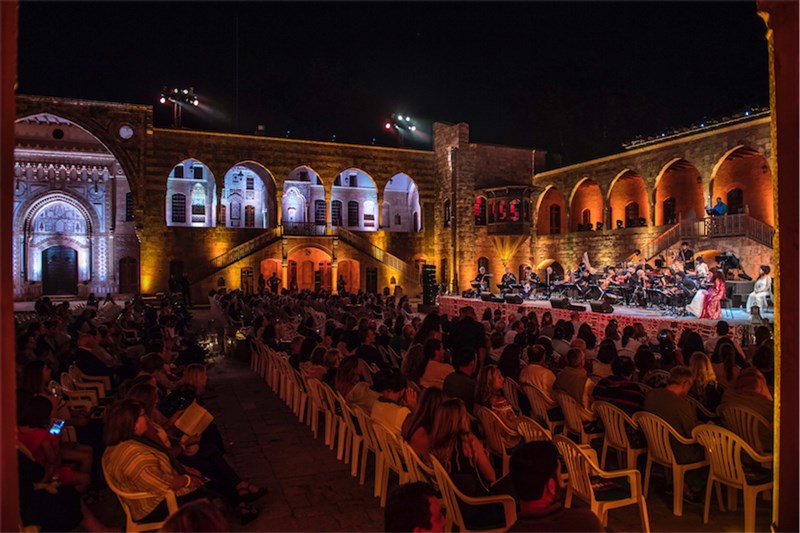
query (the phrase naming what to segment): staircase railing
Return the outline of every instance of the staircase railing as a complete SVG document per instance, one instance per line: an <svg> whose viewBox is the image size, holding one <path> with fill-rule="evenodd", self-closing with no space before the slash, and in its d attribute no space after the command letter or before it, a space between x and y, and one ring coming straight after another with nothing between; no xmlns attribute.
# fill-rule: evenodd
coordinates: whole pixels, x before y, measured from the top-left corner
<svg viewBox="0 0 800 533"><path fill-rule="evenodd" d="M746 214L737 214L714 217L707 217L698 221L686 222L681 223L681 237L691 238L706 237L713 238L737 236L745 236L765 246L772 247L774 232L773 227Z"/></svg>
<svg viewBox="0 0 800 533"><path fill-rule="evenodd" d="M381 248L376 246L367 240L342 227L338 227L338 237L360 251L372 257L391 268L403 274L404 278L418 280L419 278L419 272L412 266L406 262Z"/></svg>
<svg viewBox="0 0 800 533"><path fill-rule="evenodd" d="M201 280L224 268L265 247L279 239L281 235L277 228L271 228L240 245L237 246L199 266L191 273L191 279L196 282Z"/></svg>
<svg viewBox="0 0 800 533"><path fill-rule="evenodd" d="M681 238L681 224L679 223L674 225L646 244L640 249L642 255L648 260L655 256L663 250L675 244ZM633 257L630 259L639 259Z"/></svg>
<svg viewBox="0 0 800 533"><path fill-rule="evenodd" d="M649 260L675 244L681 239L702 238L714 238L738 236L745 236L765 246L772 247L774 232L773 227L746 214L735 214L716 217L708 217L698 220L683 220L669 228L641 248L642 255Z"/></svg>

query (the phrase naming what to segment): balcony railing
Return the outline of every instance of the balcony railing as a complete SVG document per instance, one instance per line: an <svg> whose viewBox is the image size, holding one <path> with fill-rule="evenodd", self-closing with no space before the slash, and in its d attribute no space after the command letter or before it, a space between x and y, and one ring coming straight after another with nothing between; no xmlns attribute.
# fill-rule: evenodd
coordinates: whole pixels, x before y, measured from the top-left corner
<svg viewBox="0 0 800 533"><path fill-rule="evenodd" d="M283 222L282 227L282 235L293 236L334 236L338 233L335 227L329 227L326 225L320 225L308 222Z"/></svg>

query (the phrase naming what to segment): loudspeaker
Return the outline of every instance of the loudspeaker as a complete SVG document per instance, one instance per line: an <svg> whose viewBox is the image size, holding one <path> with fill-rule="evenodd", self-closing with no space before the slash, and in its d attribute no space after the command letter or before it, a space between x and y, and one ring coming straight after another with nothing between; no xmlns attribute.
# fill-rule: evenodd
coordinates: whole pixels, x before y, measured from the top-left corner
<svg viewBox="0 0 800 533"><path fill-rule="evenodd" d="M423 305L428 306L435 305L436 297L438 293L438 287L436 283L436 269L435 265L430 265L426 264L422 266L423 303Z"/></svg>
<svg viewBox="0 0 800 533"><path fill-rule="evenodd" d="M481 300L484 301L489 302L493 301L493 294L489 292L481 292L480 297Z"/></svg>
<svg viewBox="0 0 800 533"><path fill-rule="evenodd" d="M552 308L561 309L569 309L569 299L560 299L555 297L551 297L550 302Z"/></svg>
<svg viewBox="0 0 800 533"><path fill-rule="evenodd" d="M613 308L611 304L605 301L590 300L590 304L592 312L599 313L603 313L607 314L609 313L613 313Z"/></svg>
<svg viewBox="0 0 800 533"><path fill-rule="evenodd" d="M567 307L568 310L573 311L583 312L587 312L589 310L585 307L587 306L581 305L569 304Z"/></svg>
<svg viewBox="0 0 800 533"><path fill-rule="evenodd" d="M512 294L506 294L505 297L505 302L509 304L521 304L523 303L523 299L520 295Z"/></svg>

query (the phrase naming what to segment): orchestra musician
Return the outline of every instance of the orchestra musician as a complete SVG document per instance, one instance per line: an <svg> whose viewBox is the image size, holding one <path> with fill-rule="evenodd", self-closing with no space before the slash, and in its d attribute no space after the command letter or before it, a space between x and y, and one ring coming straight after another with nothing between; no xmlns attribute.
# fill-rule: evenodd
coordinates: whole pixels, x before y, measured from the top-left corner
<svg viewBox="0 0 800 533"><path fill-rule="evenodd" d="M679 250L674 259L682 262L688 270L692 270L694 266L694 258L693 260L694 253L690 248L687 241L682 242Z"/></svg>
<svg viewBox="0 0 800 533"><path fill-rule="evenodd" d="M699 281L707 277L708 277L709 271L707 263L705 263L702 256L698 256L695 260L695 274L698 280Z"/></svg>
<svg viewBox="0 0 800 533"><path fill-rule="evenodd" d="M511 285L515 285L517 282L516 277L511 270L507 265L505 268L505 272L501 278L502 292L507 292L511 290Z"/></svg>
<svg viewBox="0 0 800 533"><path fill-rule="evenodd" d="M474 281L479 287L480 292L488 291L488 285L490 274L486 274L486 268L483 266L481 266L477 275Z"/></svg>

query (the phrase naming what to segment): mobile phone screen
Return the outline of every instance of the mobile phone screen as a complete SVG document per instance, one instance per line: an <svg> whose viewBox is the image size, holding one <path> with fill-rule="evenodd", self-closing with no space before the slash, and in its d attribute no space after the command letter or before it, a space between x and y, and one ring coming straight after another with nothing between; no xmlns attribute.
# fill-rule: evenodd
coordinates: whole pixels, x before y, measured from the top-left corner
<svg viewBox="0 0 800 533"><path fill-rule="evenodd" d="M59 419L55 420L54 421L49 430L50 434L56 435L60 434L64 424L64 420L57 420Z"/></svg>

